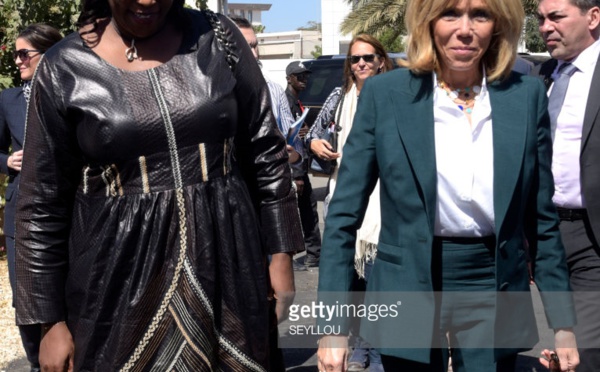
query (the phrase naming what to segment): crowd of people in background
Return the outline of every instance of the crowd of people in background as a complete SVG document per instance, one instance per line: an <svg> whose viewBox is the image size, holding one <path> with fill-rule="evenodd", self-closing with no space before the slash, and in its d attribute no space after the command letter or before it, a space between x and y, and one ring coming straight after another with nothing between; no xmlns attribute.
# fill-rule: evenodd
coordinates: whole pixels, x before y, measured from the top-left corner
<svg viewBox="0 0 600 372"><path fill-rule="evenodd" d="M514 372L518 352L532 348L538 340L531 298L509 296L529 291L530 278L540 290L549 327L555 331L555 343L543 351L539 362L552 371L589 372L600 370L600 63L600 0L540 0L538 8L539 30L552 59L534 67L517 58L524 16L521 0L410 0L406 10L407 58L393 63L379 39L362 33L350 40L339 87L331 92L313 123L301 122L306 109L299 97L313 73L302 61L291 61L286 69L286 88L275 83L263 72L255 30L247 19L185 8L183 0L85 0L74 33L64 36L49 24L29 24L14 41L14 60L24 85L0 92L0 171L8 176L4 225L16 319L31 371L193 370L286 371L278 325L285 321L296 294L294 271L319 270L320 301L351 304L360 291L362 304L376 306L381 293L417 292L429 299L420 304L418 314L405 314L386 322L358 322L348 317L316 320L319 325L335 324L342 334L321 337L317 351L318 371L447 371L450 364L455 372ZM313 158L331 165L323 209L325 226L322 242L316 198L309 175ZM463 299L495 293L509 294L471 307ZM385 346L391 337L412 347Z"/></svg>

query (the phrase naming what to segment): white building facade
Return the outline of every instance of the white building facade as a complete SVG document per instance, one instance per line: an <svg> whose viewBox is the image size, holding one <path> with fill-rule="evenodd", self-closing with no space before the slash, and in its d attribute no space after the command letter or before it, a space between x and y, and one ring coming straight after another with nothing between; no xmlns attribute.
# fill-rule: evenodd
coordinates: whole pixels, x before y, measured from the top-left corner
<svg viewBox="0 0 600 372"><path fill-rule="evenodd" d="M207 3L208 8L212 10L214 12L225 14L227 14L227 9L228 1L226 0L208 0ZM196 0L185 0L186 5L190 6L191 7L196 8Z"/></svg>
<svg viewBox="0 0 600 372"><path fill-rule="evenodd" d="M242 17L246 19L251 22L251 24L255 26L262 25L262 12L270 10L272 4L250 4L232 3L228 3L227 6L227 11L223 13L231 16L235 16Z"/></svg>
<svg viewBox="0 0 600 372"><path fill-rule="evenodd" d="M294 31L271 33L261 33L257 34L259 49L261 60L270 59L310 59L314 58L312 52L316 51L316 47L321 45L321 33L318 31L312 31L301 30Z"/></svg>
<svg viewBox="0 0 600 372"><path fill-rule="evenodd" d="M259 53L262 60L274 60L278 59L295 60L302 59L302 60L314 58L312 52L316 51L318 46L322 46L322 32L318 31L294 30L283 32L269 32L256 34L259 44ZM229 2L226 0L208 0L207 5L210 10L223 14L239 16L246 18L255 26L262 25L262 12L270 10L272 4L262 3L245 4ZM340 37L332 34L334 29L339 29L339 24L347 12L339 12L339 17L338 26L331 25L332 40L332 44L338 45ZM196 0L186 0L187 4L193 8L196 4ZM345 8L349 7L341 0L334 0L335 3L344 4ZM322 0L321 8L323 13L323 3L332 2L331 0ZM323 54L337 54L338 52L323 52ZM340 7L335 4L329 4L333 7Z"/></svg>
<svg viewBox="0 0 600 372"><path fill-rule="evenodd" d="M340 25L352 9L352 5L347 3L345 0L321 0L321 13L322 35L322 55L337 54L343 54L347 52L349 43L352 37L349 33L345 35L340 33Z"/></svg>

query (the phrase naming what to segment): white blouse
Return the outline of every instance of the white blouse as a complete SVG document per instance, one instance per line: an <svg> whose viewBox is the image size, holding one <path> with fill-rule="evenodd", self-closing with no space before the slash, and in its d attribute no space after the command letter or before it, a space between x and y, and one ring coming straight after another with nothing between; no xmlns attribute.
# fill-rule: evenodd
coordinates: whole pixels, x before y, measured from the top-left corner
<svg viewBox="0 0 600 372"><path fill-rule="evenodd" d="M437 83L437 77L434 73L434 102L435 144L437 175L437 189L438 193L434 234L438 236L457 237L481 237L493 235L495 230L494 218L493 187L494 176L493 167L493 142L491 112L491 105L484 77L481 91L475 100L470 124L466 116L447 94Z"/></svg>

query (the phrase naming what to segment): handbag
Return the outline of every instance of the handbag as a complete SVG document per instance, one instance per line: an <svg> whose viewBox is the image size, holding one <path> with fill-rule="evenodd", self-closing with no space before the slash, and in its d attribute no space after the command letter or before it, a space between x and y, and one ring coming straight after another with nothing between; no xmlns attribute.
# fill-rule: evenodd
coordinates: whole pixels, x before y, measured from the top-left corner
<svg viewBox="0 0 600 372"><path fill-rule="evenodd" d="M338 140L338 132L342 129L337 123L339 122L341 113L341 107L343 107L343 103L345 96L344 92L342 95L333 113L337 113L337 117L329 123L329 129L326 131L326 135L320 138L328 141L331 145L334 152L337 152ZM314 154L311 153L310 166L310 171L315 176L330 176L334 171L337 165L337 159L330 160L322 159Z"/></svg>
<svg viewBox="0 0 600 372"><path fill-rule="evenodd" d="M315 176L330 176L333 172L337 164L335 159L333 160L328 160L322 159L316 156L312 155L311 157L310 168L311 173Z"/></svg>

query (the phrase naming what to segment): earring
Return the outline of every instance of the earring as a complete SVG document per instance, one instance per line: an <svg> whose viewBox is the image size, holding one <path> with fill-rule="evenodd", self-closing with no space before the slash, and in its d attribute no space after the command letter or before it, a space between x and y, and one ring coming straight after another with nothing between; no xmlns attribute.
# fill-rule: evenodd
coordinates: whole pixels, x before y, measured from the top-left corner
<svg viewBox="0 0 600 372"><path fill-rule="evenodd" d="M382 69L381 65L379 68L378 66L377 72L378 74L381 73Z"/></svg>

